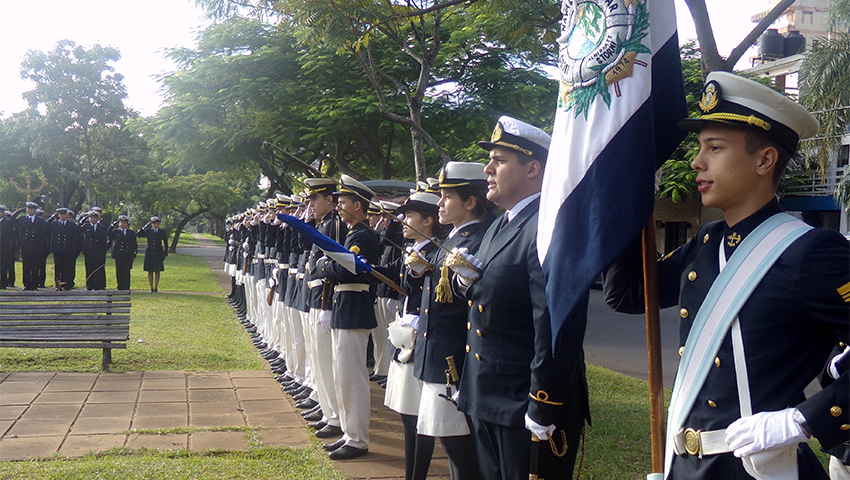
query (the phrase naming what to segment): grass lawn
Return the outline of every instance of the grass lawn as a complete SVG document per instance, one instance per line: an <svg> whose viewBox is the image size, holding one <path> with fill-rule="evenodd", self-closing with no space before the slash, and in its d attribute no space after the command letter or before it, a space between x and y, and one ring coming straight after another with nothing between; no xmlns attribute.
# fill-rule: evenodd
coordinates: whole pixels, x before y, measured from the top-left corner
<svg viewBox="0 0 850 480"><path fill-rule="evenodd" d="M208 233L202 233L204 234L200 234L205 238L206 238L215 242L217 246L224 247L226 246L224 239Z"/></svg>

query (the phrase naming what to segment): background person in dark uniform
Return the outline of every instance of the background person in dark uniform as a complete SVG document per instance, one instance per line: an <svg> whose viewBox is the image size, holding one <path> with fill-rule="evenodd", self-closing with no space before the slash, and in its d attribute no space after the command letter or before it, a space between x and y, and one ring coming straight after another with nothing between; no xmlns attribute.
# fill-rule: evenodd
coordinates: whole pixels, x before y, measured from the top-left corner
<svg viewBox="0 0 850 480"><path fill-rule="evenodd" d="M539 438L546 441L554 430L557 448L567 450L562 457L556 457L545 442L539 450L538 476L548 479L571 478L582 431L589 412L582 345L586 324L587 293L574 318L567 320L559 338L560 350L557 357L552 356L550 321L545 293L545 284L537 252L536 241L539 198L550 138L542 130L509 117L501 117L490 141L478 144L490 152L490 161L485 168L488 178L488 199L508 211L486 231L476 257L466 254L451 254L447 261L468 288L466 294L470 308L467 342L467 357L463 369L458 403L459 409L472 417L482 478L507 480L528 477L532 442L527 427ZM476 281L476 270L462 267L471 263L482 271ZM566 447L561 433L566 436Z"/></svg>
<svg viewBox="0 0 850 480"><path fill-rule="evenodd" d="M377 325L374 308L374 295L370 290L371 277L367 274L356 275L324 256L317 264L322 276L336 282L331 325L334 356L334 377L338 387L337 393L343 437L337 442L326 444L331 459L342 460L365 455L369 449L370 397L370 385L365 361L369 332ZM379 260L379 239L374 230L364 224L369 203L375 193L363 184L346 175L342 174L337 209L341 218L350 227L344 242L345 248L364 257L369 263L373 264Z"/></svg>
<svg viewBox="0 0 850 480"><path fill-rule="evenodd" d="M56 290L73 290L75 273L79 234L77 224L70 218L67 208L58 208L59 219L50 223L49 247L54 259L54 279Z"/></svg>
<svg viewBox="0 0 850 480"><path fill-rule="evenodd" d="M375 285L376 302L375 306L378 325L372 332L374 368L370 380L378 382L385 385L390 360L387 346L387 327L394 319L399 310L399 293L382 282ZM402 227L395 217L398 204L390 201L371 202L380 208L379 213L380 219L378 225L384 227L379 231L381 256L378 264L384 266L389 265L402 256L402 252L399 248L405 241L402 232ZM399 277L400 271L386 272L388 278L394 279Z"/></svg>
<svg viewBox="0 0 850 480"><path fill-rule="evenodd" d="M58 215L58 213L54 213L47 219L44 218L44 210L39 208L36 211L36 215L45 221L43 240L41 241L40 255L37 260L36 264L37 268L36 273L36 283L38 288L46 288L46 262L49 255L49 226Z"/></svg>
<svg viewBox="0 0 850 480"><path fill-rule="evenodd" d="M138 253L138 246L135 232L129 228L129 218L125 215L119 215L117 222L117 228L113 225L110 229L110 235L112 242L112 257L115 261L115 267L118 290L130 290L131 276L131 270L135 259Z"/></svg>
<svg viewBox="0 0 850 480"><path fill-rule="evenodd" d="M15 281L15 260L18 240L17 227L15 220L5 206L0 205L0 289L4 289L8 287L14 287Z"/></svg>
<svg viewBox="0 0 850 480"><path fill-rule="evenodd" d="M111 242L108 233L108 228L100 223L100 213L93 209L84 216L80 229L82 236L82 247L81 251L84 256L86 273L86 290L102 290L106 288L105 258Z"/></svg>
<svg viewBox="0 0 850 480"><path fill-rule="evenodd" d="M157 292L160 279L160 272L164 270L164 260L168 254L168 235L164 230L160 229L161 222L159 216L152 216L149 224L144 227L136 235L147 239L147 245L145 251L145 256L143 270L148 272L148 276L151 292Z"/></svg>
<svg viewBox="0 0 850 480"><path fill-rule="evenodd" d="M706 298L726 261L731 265L749 254L748 236L758 237L757 229L784 217L774 190L800 139L817 135L818 123L805 109L770 88L726 72L712 72L708 77L700 107L703 116L681 121L681 128L699 132L699 154L691 163L704 205L721 209L726 220L704 224L692 240L658 262L660 307L680 305L680 353L683 363L699 350L708 352L702 365L705 379L678 395L693 398L692 406L671 417L683 423L667 429L668 447L666 479L751 479L743 462L769 455L789 462L776 468L782 478L826 479L826 474L805 441L814 435L827 451L850 439L850 410L847 373L807 400L803 390L821 372L836 342L850 339L850 247L839 232L811 228L787 247L765 272L726 330L708 331L695 321L716 305ZM638 246L620 257L605 274L606 301L618 311L632 313L643 312L641 270ZM716 349L686 348L708 337L723 339ZM748 394L739 386L739 370L746 370ZM705 452L705 437L720 439L711 443L712 451ZM733 343L736 337L741 341L737 360Z"/></svg>
<svg viewBox="0 0 850 480"><path fill-rule="evenodd" d="M44 261L43 249L46 242L46 225L43 219L36 214L37 204L33 202L26 202L26 216L17 219L22 262L22 273L24 290L37 290L39 283L38 277L39 263Z"/></svg>

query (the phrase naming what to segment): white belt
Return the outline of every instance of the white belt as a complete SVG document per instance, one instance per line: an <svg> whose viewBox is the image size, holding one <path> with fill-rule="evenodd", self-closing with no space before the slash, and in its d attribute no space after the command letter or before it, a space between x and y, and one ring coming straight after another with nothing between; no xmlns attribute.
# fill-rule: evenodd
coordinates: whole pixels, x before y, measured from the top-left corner
<svg viewBox="0 0 850 480"><path fill-rule="evenodd" d="M265 259L265 264L268 265L274 265L276 264L276 260L272 258L270 259Z"/></svg>
<svg viewBox="0 0 850 480"><path fill-rule="evenodd" d="M318 287L323 285L324 282L323 279L316 279L308 282L308 285L310 289Z"/></svg>
<svg viewBox="0 0 850 480"><path fill-rule="evenodd" d="M296 280L303 280L305 276L305 274L303 273L297 273L296 276Z"/></svg>
<svg viewBox="0 0 850 480"><path fill-rule="evenodd" d="M264 259L265 257L265 255L260 253L256 255L256 258L260 259Z"/></svg>
<svg viewBox="0 0 850 480"><path fill-rule="evenodd" d="M252 261L253 264L258 264L258 260L257 258L253 258Z"/></svg>
<svg viewBox="0 0 850 480"><path fill-rule="evenodd" d="M676 454L681 455L689 454L692 455L697 455L701 458L707 455L713 455L731 452L732 450L725 441L726 429L715 430L711 431L702 431L689 428L677 432L674 436L674 450Z"/></svg>
<svg viewBox="0 0 850 480"><path fill-rule="evenodd" d="M288 273L290 275L295 275L298 273L298 269L296 268L289 268Z"/></svg>
<svg viewBox="0 0 850 480"><path fill-rule="evenodd" d="M287 269L289 268L289 264L283 263L278 262L277 265L278 268L281 269Z"/></svg>
<svg viewBox="0 0 850 480"><path fill-rule="evenodd" d="M334 292L368 292L370 288L370 284L356 283L350 283L346 284L342 284L334 286Z"/></svg>

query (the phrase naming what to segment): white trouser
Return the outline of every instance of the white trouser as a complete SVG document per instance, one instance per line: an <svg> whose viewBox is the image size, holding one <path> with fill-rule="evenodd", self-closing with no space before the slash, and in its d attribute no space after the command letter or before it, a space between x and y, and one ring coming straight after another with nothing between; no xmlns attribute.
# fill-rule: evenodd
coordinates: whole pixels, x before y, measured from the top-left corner
<svg viewBox="0 0 850 480"><path fill-rule="evenodd" d="M324 416L324 420L328 425L340 426L339 411L337 399L336 385L334 381L333 358L333 348L331 335L325 332L323 328L318 322L322 309L312 308L309 313L309 329L312 339L312 349L313 355L310 359L311 370L314 387L314 391L318 393L318 400Z"/></svg>
<svg viewBox="0 0 850 480"><path fill-rule="evenodd" d="M291 335L291 342L293 354L291 369L297 382L304 385L306 381L306 375L307 361L303 330L300 318L300 312L293 308L284 306L287 312L287 325Z"/></svg>
<svg viewBox="0 0 850 480"><path fill-rule="evenodd" d="M284 336L284 330L282 327L280 312L282 304L279 300L280 295L276 292L274 295L272 304L269 308L272 327L271 346L276 351L285 359Z"/></svg>
<svg viewBox="0 0 850 480"><path fill-rule="evenodd" d="M244 287L246 299L246 307L247 311L246 314L247 318L252 324L256 324L256 314L254 301L255 293L254 284L255 286L254 275L247 274L243 276Z"/></svg>
<svg viewBox="0 0 850 480"><path fill-rule="evenodd" d="M357 448L369 448L369 434L368 430L371 416L370 403L370 384L364 360L370 330L364 329L335 329L331 333L333 348L333 367L334 377L337 383L337 396L341 426L344 433L343 437L345 444Z"/></svg>
<svg viewBox="0 0 850 480"><path fill-rule="evenodd" d="M278 322L281 333L282 352L287 363L287 374L291 377L296 378L294 367L295 355L294 345L288 319L288 309L282 301L277 301L274 306L275 308L275 316Z"/></svg>
<svg viewBox="0 0 850 480"><path fill-rule="evenodd" d="M375 363L374 370L375 374L379 375L386 376L388 372L390 357L387 351L388 337L387 329L389 324L395 317L398 310L398 301L394 299L379 297L375 306L375 310L377 323L377 327L372 330L373 348Z"/></svg>
<svg viewBox="0 0 850 480"><path fill-rule="evenodd" d="M309 313L295 309L298 313L298 317L301 323L302 333L304 337L305 355L306 360L305 369L305 385L306 385L314 389L310 397L317 401L317 395L315 391L313 373L311 353L310 353L313 348L311 330L309 323Z"/></svg>

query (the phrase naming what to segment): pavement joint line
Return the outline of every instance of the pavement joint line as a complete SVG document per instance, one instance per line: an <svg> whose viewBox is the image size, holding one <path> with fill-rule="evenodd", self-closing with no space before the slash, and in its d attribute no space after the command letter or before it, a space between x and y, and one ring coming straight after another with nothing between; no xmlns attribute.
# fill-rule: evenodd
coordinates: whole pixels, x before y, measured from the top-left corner
<svg viewBox="0 0 850 480"><path fill-rule="evenodd" d="M87 393L82 405L76 414L74 418L66 431L60 444L57 449L57 453L60 452L65 445L74 427L77 423L89 397L101 374L99 373L96 380L92 384L92 386ZM49 381L45 384L45 388L51 382ZM55 374L51 379L55 378Z"/></svg>

